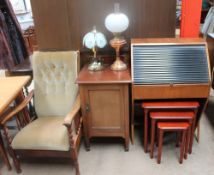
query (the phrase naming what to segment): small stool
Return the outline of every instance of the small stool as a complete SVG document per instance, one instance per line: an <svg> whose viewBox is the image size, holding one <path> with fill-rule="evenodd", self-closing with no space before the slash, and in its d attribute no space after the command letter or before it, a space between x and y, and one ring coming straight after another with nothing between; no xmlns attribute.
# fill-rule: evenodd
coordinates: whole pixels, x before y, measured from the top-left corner
<svg viewBox="0 0 214 175"><path fill-rule="evenodd" d="M148 138L148 116L149 112L154 111L174 111L182 110L182 111L186 110L190 110L194 112L196 117L196 115L198 110L199 104L197 101L186 101L182 102L183 101L179 102L144 102L142 103L142 107L144 111L144 147L144 152L147 152ZM194 144L193 143L193 136L190 141L190 145ZM192 128L194 133L195 128ZM191 154L192 151L193 150L189 150Z"/></svg>
<svg viewBox="0 0 214 175"><path fill-rule="evenodd" d="M190 129L194 128L195 113L193 112L152 112L150 113L151 123L151 144L150 157L153 158L154 147L155 137L155 132L156 122L162 121L166 121L170 122L175 121L179 122L188 121L190 126ZM188 147L189 145L189 150L193 150L190 147L190 140L186 140ZM187 137L191 139L194 135L193 133L192 133L187 133L191 135ZM187 155L185 155L185 158L187 158Z"/></svg>
<svg viewBox="0 0 214 175"><path fill-rule="evenodd" d="M157 126L158 130L158 154L157 163L160 164L161 162L162 149L163 137L165 131L177 131L182 132L182 141L180 147L180 154L179 163L183 164L183 158L187 153L187 149L188 145L186 144L186 140L190 139L188 138L187 137L189 131L190 133L189 124L188 122L158 122Z"/></svg>

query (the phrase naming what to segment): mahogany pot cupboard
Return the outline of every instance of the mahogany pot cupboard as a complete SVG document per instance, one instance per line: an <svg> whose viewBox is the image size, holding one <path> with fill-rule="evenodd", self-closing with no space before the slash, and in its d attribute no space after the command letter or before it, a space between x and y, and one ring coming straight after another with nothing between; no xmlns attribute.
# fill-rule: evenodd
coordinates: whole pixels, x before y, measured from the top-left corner
<svg viewBox="0 0 214 175"><path fill-rule="evenodd" d="M125 150L128 151L129 147L129 86L131 82L131 78L130 69L123 71L119 72L110 70L110 66L107 66L101 71L94 72L87 69L87 66L85 66L80 73L78 78L76 82L79 84L81 101L81 105L83 116L84 131L86 144L88 151L90 148L90 139L93 137L120 137L124 138L125 142Z"/></svg>

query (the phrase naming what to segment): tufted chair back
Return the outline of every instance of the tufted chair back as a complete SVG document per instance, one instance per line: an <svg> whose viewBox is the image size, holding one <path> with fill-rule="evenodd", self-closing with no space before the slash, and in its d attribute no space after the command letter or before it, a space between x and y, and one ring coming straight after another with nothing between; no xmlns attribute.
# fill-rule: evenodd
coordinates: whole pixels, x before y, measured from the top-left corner
<svg viewBox="0 0 214 175"><path fill-rule="evenodd" d="M38 117L56 116L63 117L70 111L75 100L78 92L78 87L75 81L77 77L78 71L78 52L72 51L64 51L60 52L34 52L33 57L33 67L34 85L35 99L34 97L35 109Z"/></svg>

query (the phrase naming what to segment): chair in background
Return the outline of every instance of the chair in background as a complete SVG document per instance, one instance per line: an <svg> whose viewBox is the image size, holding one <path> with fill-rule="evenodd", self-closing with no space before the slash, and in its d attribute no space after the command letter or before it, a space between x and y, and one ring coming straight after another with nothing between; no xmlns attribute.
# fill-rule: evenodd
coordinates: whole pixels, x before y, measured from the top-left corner
<svg viewBox="0 0 214 175"><path fill-rule="evenodd" d="M17 172L21 172L20 164L18 157L24 156L49 157L71 157L74 163L76 171L76 175L80 174L77 154L81 137L81 133L82 120L80 108L80 100L78 92L78 87L75 82L79 69L79 61L78 52L66 51L68 52L35 52L33 56L33 68L34 86L34 103L37 119L31 122L31 120L24 120L24 127L17 133L13 139L9 136L6 124L9 120L24 109L30 101L33 95L31 91L28 96L10 113L0 122L3 129L8 145L9 152L15 165Z"/></svg>

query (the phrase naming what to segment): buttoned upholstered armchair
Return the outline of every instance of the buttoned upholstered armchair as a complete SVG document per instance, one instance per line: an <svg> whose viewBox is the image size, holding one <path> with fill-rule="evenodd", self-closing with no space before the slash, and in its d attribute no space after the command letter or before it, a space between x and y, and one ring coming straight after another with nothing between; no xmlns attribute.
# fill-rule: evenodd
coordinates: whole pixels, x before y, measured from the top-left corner
<svg viewBox="0 0 214 175"><path fill-rule="evenodd" d="M1 125L8 144L8 149L18 173L21 172L19 157L23 156L52 157L71 157L75 165L76 175L80 174L77 155L81 137L81 132L82 120L80 108L80 98L78 92L78 86L75 82L79 69L79 61L78 52L70 51L66 51L62 52L35 52L33 55L33 66L34 92L30 92L28 96L10 113L1 121ZM29 119L23 119L22 128L12 139L8 131L6 124L8 120L9 120L17 114L22 112L30 101L33 96L34 93L34 105L37 118L32 121Z"/></svg>

